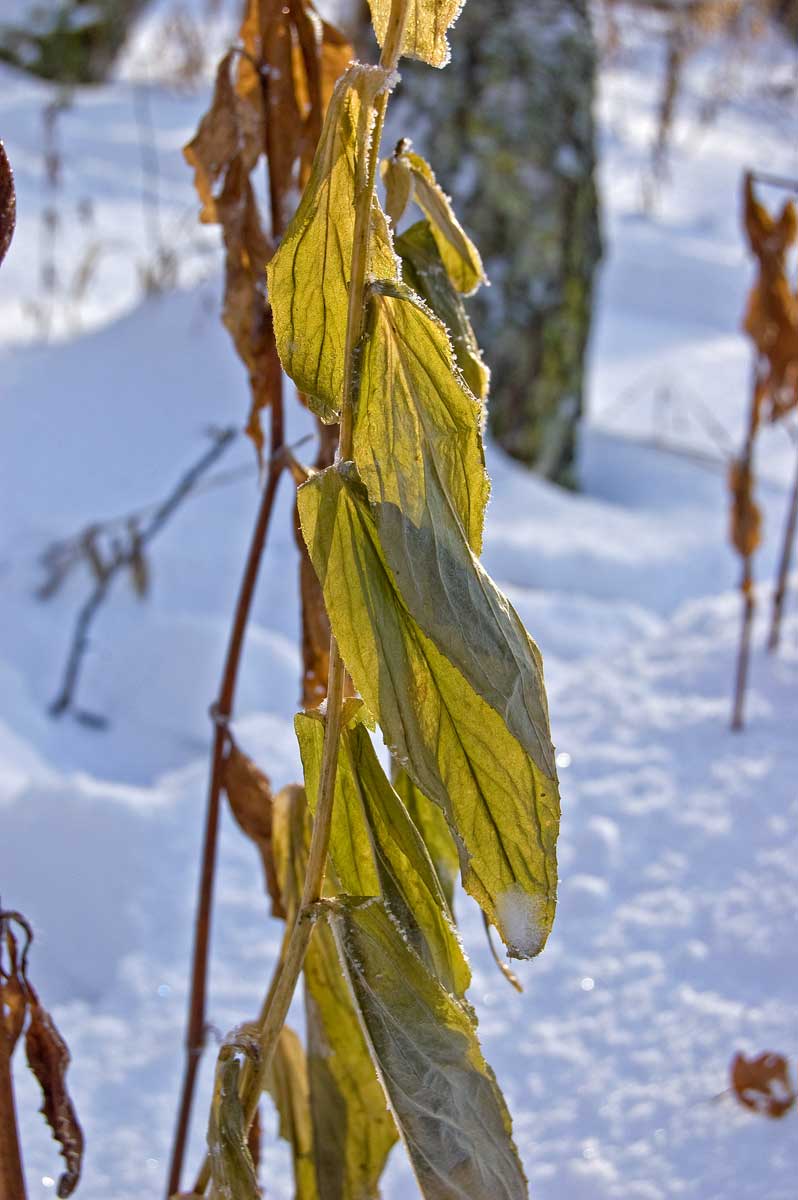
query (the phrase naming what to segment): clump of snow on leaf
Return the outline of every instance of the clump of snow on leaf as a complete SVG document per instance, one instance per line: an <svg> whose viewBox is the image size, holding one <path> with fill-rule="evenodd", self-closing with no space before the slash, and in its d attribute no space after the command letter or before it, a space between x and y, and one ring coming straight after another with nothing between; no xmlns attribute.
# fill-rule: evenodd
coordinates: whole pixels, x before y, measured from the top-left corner
<svg viewBox="0 0 798 1200"><path fill-rule="evenodd" d="M546 902L540 897L528 895L519 884L515 884L497 897L497 916L507 938L508 947L511 952L525 958L537 955L545 943L547 931L546 926Z"/></svg>

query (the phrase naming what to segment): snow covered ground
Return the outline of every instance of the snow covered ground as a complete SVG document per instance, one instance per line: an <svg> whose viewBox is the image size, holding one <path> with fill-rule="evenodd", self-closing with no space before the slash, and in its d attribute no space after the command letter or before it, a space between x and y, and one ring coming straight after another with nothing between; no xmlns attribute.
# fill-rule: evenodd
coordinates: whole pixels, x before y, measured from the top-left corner
<svg viewBox="0 0 798 1200"><path fill-rule="evenodd" d="M798 913L798 578L777 658L762 650L768 596L795 447L779 430L762 443L767 542L756 563L762 586L745 733L727 731L738 617L737 564L727 546L724 453L737 442L747 397L749 350L737 330L750 274L738 228L738 186L742 166L797 173L798 120L768 89L796 77L796 58L764 42L735 78L734 99L707 128L677 122L670 174L648 216L640 205L652 120L656 51L637 43L609 64L601 82L602 149L608 255L601 284L579 496L559 492L489 451L493 486L484 558L543 648L562 783L561 900L555 931L542 958L519 968L526 993L511 992L487 956L478 916L462 897L457 909L472 962L483 1046L507 1095L533 1194L543 1200L793 1200L798 1163L794 1115L772 1124L741 1109L725 1092L733 1052L774 1049L798 1060L796 917ZM206 428L242 421L246 383L217 317L219 280L189 248L190 179L178 156L206 97L149 87L145 101L156 131L161 221L189 261L180 290L137 303L136 261L148 254L147 207L139 199L141 84L130 78L80 97L64 116L63 256L70 265L87 232L76 211L87 194L104 239L129 242L130 253L106 256L80 303L59 306L47 346L19 299L35 296L40 234L40 112L49 92L4 70L0 75L0 131L18 171L19 234L0 276L0 522L0 891L35 923L32 975L73 1049L72 1088L87 1137L83 1200L130 1200L161 1193L181 1067L187 969L212 699L257 491L248 446L238 444L152 546L152 593L143 604L121 580L95 626L79 701L110 719L105 733L46 716L88 578L77 575L47 604L33 601L43 547L89 523L159 500L204 448ZM284 483L249 636L238 702L237 737L278 785L300 776L291 724L299 677L290 498ZM256 1010L281 931L266 913L255 852L224 820L209 1015L220 1033ZM51 1195L58 1157L38 1115L35 1087L17 1071L30 1197ZM291 1196L286 1149L268 1135L263 1168L269 1196ZM410 1200L416 1190L398 1149L385 1179L387 1200ZM691 72L685 110L691 116L717 65L701 58ZM301 414L291 411L291 437L305 432ZM202 1096L208 1096L211 1056L206 1056ZM193 1140L200 1153L203 1098Z"/></svg>

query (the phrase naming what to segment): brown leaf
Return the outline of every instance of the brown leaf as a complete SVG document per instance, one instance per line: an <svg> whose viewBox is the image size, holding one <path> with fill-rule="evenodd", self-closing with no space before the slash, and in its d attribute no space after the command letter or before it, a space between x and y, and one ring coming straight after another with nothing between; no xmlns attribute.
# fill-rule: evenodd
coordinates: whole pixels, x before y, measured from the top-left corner
<svg viewBox="0 0 798 1200"><path fill-rule="evenodd" d="M4 967L0 953L0 1021L6 1042L4 1050L10 1059L23 1028L27 1009L28 997L16 939L9 920L2 920L5 946L9 963L8 969Z"/></svg>
<svg viewBox="0 0 798 1200"><path fill-rule="evenodd" d="M796 1093L793 1087L786 1058L780 1054L765 1052L754 1058L748 1059L741 1053L736 1054L731 1065L731 1087L741 1104L761 1114L776 1119L783 1117L796 1103Z"/></svg>
<svg viewBox="0 0 798 1200"><path fill-rule="evenodd" d="M61 1148L66 1167L58 1182L57 1194L61 1199L70 1196L77 1186L80 1176L84 1144L83 1134L67 1089L65 1076L70 1060L69 1050L49 1014L41 1005L34 989L28 984L30 999L30 1017L25 1042L27 1060L42 1089L43 1103L41 1110Z"/></svg>
<svg viewBox="0 0 798 1200"><path fill-rule="evenodd" d="M744 558L750 557L762 542L762 511L753 499L753 478L750 464L741 459L733 462L729 470L729 486L732 497L730 540L740 555Z"/></svg>
<svg viewBox="0 0 798 1200"><path fill-rule="evenodd" d="M149 566L144 551L144 545L139 531L134 521L130 521L127 526L130 538L130 548L129 552L131 579L134 591L139 598L144 599L149 591L150 579Z"/></svg>
<svg viewBox="0 0 798 1200"><path fill-rule="evenodd" d="M774 219L755 197L751 175L746 175L744 182L744 224L750 247L758 263L758 275L750 292L743 323L744 330L751 338L767 369L763 372L759 388L758 404L769 420L776 421L798 404L798 299L790 285L787 274L787 256L798 238L798 216L792 199L786 202L778 219Z"/></svg>
<svg viewBox="0 0 798 1200"><path fill-rule="evenodd" d="M214 191L216 186L225 176L232 162L240 156L239 111L231 77L231 67L235 51L230 51L219 61L211 107L202 118L195 137L184 147L184 157L195 173L194 184L202 204L200 220L205 223L216 223L220 220L217 214Z"/></svg>
<svg viewBox="0 0 798 1200"><path fill-rule="evenodd" d="M2 141L0 141L0 263L2 263L10 245L14 232L16 220L16 199L13 172Z"/></svg>
<svg viewBox="0 0 798 1200"><path fill-rule="evenodd" d="M272 850L272 821L273 795L268 777L231 741L224 765L223 784L228 797L233 815L241 829L258 846L264 869L266 890L271 899L273 917L286 918L277 878Z"/></svg>

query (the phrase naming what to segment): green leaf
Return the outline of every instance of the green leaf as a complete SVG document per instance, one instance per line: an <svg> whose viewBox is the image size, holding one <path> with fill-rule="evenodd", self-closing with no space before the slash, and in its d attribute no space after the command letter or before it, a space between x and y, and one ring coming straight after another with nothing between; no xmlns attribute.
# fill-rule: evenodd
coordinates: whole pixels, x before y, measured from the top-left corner
<svg viewBox="0 0 798 1200"><path fill-rule="evenodd" d="M239 1081L242 1059L257 1054L257 1043L240 1037L224 1044L218 1057L208 1128L208 1149L212 1175L212 1193L221 1200L261 1200L255 1168L248 1148L244 1123L244 1115L239 1096Z"/></svg>
<svg viewBox="0 0 798 1200"><path fill-rule="evenodd" d="M441 807L458 844L464 885L495 923L512 955L530 958L541 951L553 921L556 897L556 840L559 817L558 793L554 772L546 773L508 728L508 714L497 712L412 617L380 548L380 538L361 485L345 474L347 467L320 472L298 490L298 504L304 537L321 583L331 623L353 681L379 722L392 752L424 793ZM460 633L470 632L479 645L485 632L467 626ZM517 679L513 705L522 707L522 689ZM424 574L433 586L438 578L436 570ZM491 665L503 669L502 659Z"/></svg>
<svg viewBox="0 0 798 1200"><path fill-rule="evenodd" d="M454 888L459 877L459 858L456 845L441 809L423 794L404 769L399 768L394 779L394 788L403 801L410 817L422 837L434 867L450 909L453 913Z"/></svg>
<svg viewBox="0 0 798 1200"><path fill-rule="evenodd" d="M415 827L400 797L392 788L378 760L370 736L358 718L342 731L336 779L330 845L330 853L340 891L357 897L380 896L416 952L449 991L462 996L470 983L470 974L439 879L419 831ZM299 714L295 721L303 762L309 804L315 809L321 765L325 722L314 714Z"/></svg>
<svg viewBox="0 0 798 1200"><path fill-rule="evenodd" d="M457 363L469 388L477 398L484 401L487 397L490 373L482 358L477 341L460 295L453 286L447 274L428 221L423 219L410 227L396 240L395 247L402 264L402 277L406 285L422 297L449 332Z"/></svg>
<svg viewBox="0 0 798 1200"><path fill-rule="evenodd" d="M473 1010L448 992L414 953L379 901L341 900L331 905L328 916L366 1029L371 1048L425 1200L526 1200L526 1181L512 1137L510 1117L496 1080L480 1052Z"/></svg>
<svg viewBox="0 0 798 1200"><path fill-rule="evenodd" d="M378 1200L379 1183L389 1152L399 1137L373 1064L329 926L321 921L316 924L304 967L310 1091L319 1200Z"/></svg>
<svg viewBox="0 0 798 1200"><path fill-rule="evenodd" d="M408 17L402 45L402 54L425 62L436 67L444 67L450 59L450 50L446 34L462 8L464 0L410 0ZM383 46L391 11L391 0L369 0L373 24L379 45Z"/></svg>
<svg viewBox="0 0 798 1200"><path fill-rule="evenodd" d="M340 964L331 931L324 922L316 923L304 964L308 1084L319 1200L375 1200L379 1193L378 1183L389 1152L398 1135L386 1104ZM306 868L310 829L309 815L303 789L295 786L284 789L275 797L273 815L273 845L276 869L289 922L295 919Z"/></svg>
<svg viewBox="0 0 798 1200"><path fill-rule="evenodd" d="M317 1200L319 1194L316 1184L316 1177L307 1064L304 1050L296 1033L288 1027L282 1027L270 1067L267 1088L275 1103L279 1118L279 1135L291 1146L295 1186L295 1200Z"/></svg>
<svg viewBox="0 0 798 1200"><path fill-rule="evenodd" d="M439 251L442 262L454 288L461 294L469 295L487 280L479 252L458 221L449 198L439 185L431 168L424 158L410 150L410 142L399 142L392 160L398 172L400 162L404 164L412 178L414 199L430 222L431 232Z"/></svg>
<svg viewBox="0 0 798 1200"><path fill-rule="evenodd" d="M409 165L401 153L396 153L389 158L382 160L380 166L386 197L385 209L395 231L403 214L413 195L413 175ZM398 146L404 146L401 141Z"/></svg>
<svg viewBox="0 0 798 1200"><path fill-rule="evenodd" d="M417 624L501 717L538 767L552 781L556 775L540 654L511 605L501 594L476 558L487 486L473 399L452 375L450 347L444 331L406 288L383 294L374 287L369 316L370 337L363 347L354 436L354 459L373 506L381 547L404 601Z"/></svg>
<svg viewBox="0 0 798 1200"><path fill-rule="evenodd" d="M360 387L355 411L354 457L371 499L395 506L409 523L419 527L427 523L428 494L433 476L444 493L476 554L481 548L483 518L489 492L480 430L481 406L455 375L453 354L446 330L416 295L404 286L376 283L371 287L360 364Z"/></svg>
<svg viewBox="0 0 798 1200"><path fill-rule="evenodd" d="M267 271L269 297L274 315L275 336L282 365L299 390L309 396L311 406L324 421L337 421L342 396L345 343L356 195L365 186L375 98L389 83L390 77L383 69L354 63L337 83L327 113L307 186L296 213ZM368 275L391 280L397 277L398 267L384 215L375 200L373 208Z"/></svg>

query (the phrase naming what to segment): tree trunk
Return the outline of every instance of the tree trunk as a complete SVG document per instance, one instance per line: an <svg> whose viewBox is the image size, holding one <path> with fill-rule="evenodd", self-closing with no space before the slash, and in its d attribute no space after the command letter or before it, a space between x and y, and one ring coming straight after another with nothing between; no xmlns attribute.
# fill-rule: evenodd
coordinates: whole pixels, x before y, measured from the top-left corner
<svg viewBox="0 0 798 1200"><path fill-rule="evenodd" d="M5 22L0 14L0 59L37 76L63 84L96 83L105 79L124 43L134 20L148 4L150 0L26 0L21 13L13 22Z"/></svg>
<svg viewBox="0 0 798 1200"><path fill-rule="evenodd" d="M571 484L578 421L583 405L584 360L590 326L593 280L601 250L596 186L593 105L596 53L586 0L471 0L451 32L452 63L434 76L403 63L404 93L428 124L423 146L442 185L453 194L462 222L481 250L492 287L480 292L470 303L478 336L492 371L489 423L494 438L507 452L549 478Z"/></svg>

